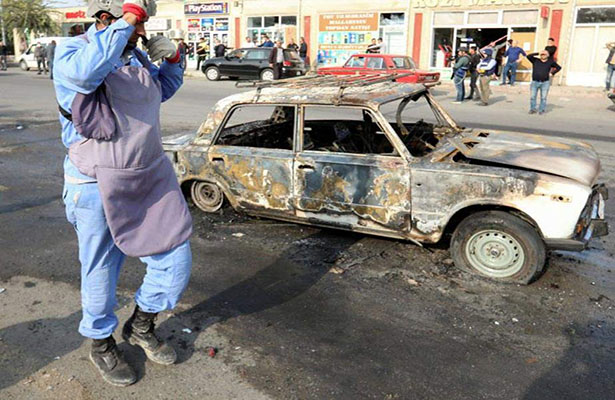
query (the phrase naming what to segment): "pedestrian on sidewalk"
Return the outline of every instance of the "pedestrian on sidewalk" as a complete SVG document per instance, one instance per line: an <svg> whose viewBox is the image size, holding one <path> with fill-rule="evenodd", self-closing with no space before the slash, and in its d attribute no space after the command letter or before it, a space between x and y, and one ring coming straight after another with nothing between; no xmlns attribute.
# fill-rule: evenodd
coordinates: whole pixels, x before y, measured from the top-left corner
<svg viewBox="0 0 615 400"><path fill-rule="evenodd" d="M289 42L286 48L292 50L298 51L299 47L295 42L293 38L291 38L290 37Z"/></svg>
<svg viewBox="0 0 615 400"><path fill-rule="evenodd" d="M491 94L490 83L495 77L497 67L497 63L493 57L493 48L487 48L483 50L484 57L476 68L479 75L479 81L480 89L479 93L481 102L478 104L486 107L489 103L489 99Z"/></svg>
<svg viewBox="0 0 615 400"><path fill-rule="evenodd" d="M375 54L379 52L379 47L377 42L375 38L373 38L367 48L366 51L367 54Z"/></svg>
<svg viewBox="0 0 615 400"><path fill-rule="evenodd" d="M250 36L246 36L245 39L245 41L243 45L244 48L252 48L256 47L255 43L253 42L251 37Z"/></svg>
<svg viewBox="0 0 615 400"><path fill-rule="evenodd" d="M214 50L216 58L217 57L224 57L226 53L230 48L223 44L220 40L216 39L215 44Z"/></svg>
<svg viewBox="0 0 615 400"><path fill-rule="evenodd" d="M269 62L270 66L273 70L274 74L274 79L277 80L282 78L283 65L284 61L284 50L282 46L282 41L278 39L275 44L275 47L271 51L269 57Z"/></svg>
<svg viewBox="0 0 615 400"><path fill-rule="evenodd" d="M476 46L471 46L469 50L469 54L470 62L469 66L470 80L470 93L466 99L467 100L471 100L477 98L479 94L477 87L477 82L479 73L477 71L477 67L481 61L481 56L477 50ZM476 98L474 94L476 90Z"/></svg>
<svg viewBox="0 0 615 400"><path fill-rule="evenodd" d="M558 73L562 68L549 55L548 51L543 50L539 53L532 53L527 56L528 61L533 64L532 75L532 81L530 87L531 92L530 103L530 109L529 114L534 114L537 112L542 115L546 112L547 98L550 87L550 77ZM538 111L536 107L536 99L538 91L540 91L540 103Z"/></svg>
<svg viewBox="0 0 615 400"><path fill-rule="evenodd" d="M7 63L8 49L4 42L0 41L0 70L6 71L7 69Z"/></svg>
<svg viewBox="0 0 615 400"><path fill-rule="evenodd" d="M307 60L308 48L308 46L306 42L304 37L301 37L300 40L299 53L300 57L302 60L306 65L307 66L309 64Z"/></svg>
<svg viewBox="0 0 615 400"><path fill-rule="evenodd" d="M188 51L187 45L186 44L183 38L179 38L177 46L180 56L181 60L180 63L183 70L187 69L186 68L186 58Z"/></svg>
<svg viewBox="0 0 615 400"><path fill-rule="evenodd" d="M554 38L550 38L549 37L547 47L546 45L545 50L549 53L549 57L555 59L555 55L557 51L557 45L556 47Z"/></svg>
<svg viewBox="0 0 615 400"><path fill-rule="evenodd" d="M209 54L210 49L208 44L206 40L202 37L201 37L196 49L197 58L197 62L196 69L199 72L201 63L206 59Z"/></svg>
<svg viewBox="0 0 615 400"><path fill-rule="evenodd" d="M54 80L53 79L53 69L55 53L56 45L56 41L52 40L49 45L47 45L45 54L47 61L48 68L50 73L50 79Z"/></svg>
<svg viewBox="0 0 615 400"><path fill-rule="evenodd" d="M470 59L467 53L467 48L461 46L458 51L458 55L454 62L453 71L453 82L455 86L456 90L456 100L451 104L461 104L465 97L465 87L464 83L467 72L469 68L470 63Z"/></svg>
<svg viewBox="0 0 615 400"><path fill-rule="evenodd" d="M156 13L155 0L89 0L87 16L96 20L84 35L64 40L56 49L54 85L59 106L63 145L67 146L68 154L64 161L64 182L63 197L67 218L74 227L78 239L81 268L81 288L83 315L79 327L80 334L93 340L89 357L105 381L116 386L127 386L137 381L137 375L118 349L113 334L119 324L115 313L117 284L126 256L138 257L147 267L143 283L135 295L136 306L132 315L123 326L122 337L127 343L141 347L149 360L166 366L175 363L177 356L175 350L155 334L155 320L159 312L175 308L188 282L192 264L189 238L192 231L191 217L171 164L163 151L160 139L160 104L174 95L184 81L179 52L169 38L154 35L145 46L147 53L137 48L138 38L147 34L143 23ZM153 63L163 59L160 68Z"/></svg>
<svg viewBox="0 0 615 400"><path fill-rule="evenodd" d="M607 67L606 82L606 91L609 91L613 85L613 76L615 72L615 42L611 42L606 44L606 48L610 51L606 60Z"/></svg>
<svg viewBox="0 0 615 400"><path fill-rule="evenodd" d="M34 50L34 56L37 63L37 66L38 70L37 75L41 75L44 69L44 73L47 74L48 70L47 69L45 53L45 49L40 42L38 42Z"/></svg>
<svg viewBox="0 0 615 400"><path fill-rule="evenodd" d="M268 35L264 34L262 36L262 43L256 47L272 48L275 46L273 42L271 40Z"/></svg>
<svg viewBox="0 0 615 400"><path fill-rule="evenodd" d="M502 75L502 85L506 85L507 74L510 73L510 80L509 82L511 86L514 86L516 80L516 76L517 70L519 64L522 60L522 58L526 56L526 52L522 48L518 47L518 43L515 39L511 45L506 51L504 55L506 58L506 63Z"/></svg>

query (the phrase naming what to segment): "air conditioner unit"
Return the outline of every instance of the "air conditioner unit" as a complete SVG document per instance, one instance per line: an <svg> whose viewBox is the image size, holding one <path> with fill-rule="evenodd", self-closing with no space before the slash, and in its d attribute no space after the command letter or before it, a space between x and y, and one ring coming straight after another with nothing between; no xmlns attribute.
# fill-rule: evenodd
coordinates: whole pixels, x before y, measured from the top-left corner
<svg viewBox="0 0 615 400"><path fill-rule="evenodd" d="M171 29L173 30L169 30L169 32L168 37L171 39L183 39L185 35L183 31L184 30L178 29Z"/></svg>

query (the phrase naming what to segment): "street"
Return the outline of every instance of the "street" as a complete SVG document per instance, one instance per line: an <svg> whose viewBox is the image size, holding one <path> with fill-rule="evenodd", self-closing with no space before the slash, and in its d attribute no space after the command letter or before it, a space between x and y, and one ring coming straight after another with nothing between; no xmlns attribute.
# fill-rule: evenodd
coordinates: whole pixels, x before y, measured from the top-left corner
<svg viewBox="0 0 615 400"><path fill-rule="evenodd" d="M76 332L81 315L79 294L80 276L76 236L65 216L62 198L64 148L61 142L54 91L49 78L13 68L0 75L0 305L0 399L183 398L228 399L611 399L615 390L615 242L613 234L593 241L583 253L551 252L544 275L530 286L495 284L455 269L444 246L419 247L405 242L248 217L227 208L209 215L190 205L194 222L192 278L179 307L159 317L160 330L179 352L179 365L164 367L147 362L143 352L122 342L120 346L138 371L139 382L125 389L104 384L88 359L89 343ZM603 94L554 88L546 115L528 115L529 87L493 88L492 105L479 108L474 101L455 106L451 85L436 86L433 92L460 125L566 137L591 143L602 157L602 181L611 191L606 212L611 231L615 225L615 148L612 104ZM161 123L165 135L196 131L215 102L238 91L232 81L209 82L201 78L188 78L176 96L163 105ZM139 287L145 268L136 258L126 261L118 287L118 314L122 324L134 308L133 293ZM214 358L208 355L209 347L218 349Z"/></svg>

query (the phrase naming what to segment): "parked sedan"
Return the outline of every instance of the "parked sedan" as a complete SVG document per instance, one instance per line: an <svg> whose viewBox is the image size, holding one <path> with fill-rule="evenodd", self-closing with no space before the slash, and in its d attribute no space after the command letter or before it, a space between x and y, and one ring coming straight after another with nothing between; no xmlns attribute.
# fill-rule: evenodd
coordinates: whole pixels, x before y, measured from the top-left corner
<svg viewBox="0 0 615 400"><path fill-rule="evenodd" d="M398 80L399 82L410 83L433 83L439 81L441 73L417 69L414 61L409 56L380 54L356 54L351 56L343 66L339 67L322 67L318 69L318 75L364 75L377 73L382 74L401 74L406 75Z"/></svg>
<svg viewBox="0 0 615 400"><path fill-rule="evenodd" d="M333 79L315 76L261 85L258 90L240 93L219 101L197 134L165 139L164 147L186 192L190 191L195 205L207 212L215 212L227 201L237 210L255 215L400 239L418 243L447 242L456 267L495 280L526 284L541 275L549 249L583 250L592 238L609 234L604 212L607 189L597 182L600 171L599 156L589 144L571 140L487 129L461 128L433 97L425 85L390 83L395 77Z"/></svg>
<svg viewBox="0 0 615 400"><path fill-rule="evenodd" d="M235 50L223 57L219 57L208 59L202 66L202 71L210 81L216 81L223 77L247 79L270 81L274 79L274 74L269 62L269 56L272 48L244 48ZM289 49L284 49L284 60L282 74L282 78L296 77L306 74L306 68L297 51Z"/></svg>

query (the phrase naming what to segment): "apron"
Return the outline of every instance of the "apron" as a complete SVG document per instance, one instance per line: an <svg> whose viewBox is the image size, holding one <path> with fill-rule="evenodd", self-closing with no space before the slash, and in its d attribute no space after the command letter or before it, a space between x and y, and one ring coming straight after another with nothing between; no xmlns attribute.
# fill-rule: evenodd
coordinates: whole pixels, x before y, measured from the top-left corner
<svg viewBox="0 0 615 400"><path fill-rule="evenodd" d="M192 221L187 205L170 161L163 151L159 118L161 99L161 86L151 76L149 70L150 61L138 51L133 51L143 67L123 66L107 76L103 83L107 100L115 120L115 130L111 140L85 139L69 147L69 158L81 173L97 179L104 211L111 234L117 247L127 255L136 257L149 256L169 251L186 241L192 233ZM74 113L73 118L79 121L79 116ZM86 96L78 93L77 97Z"/></svg>

